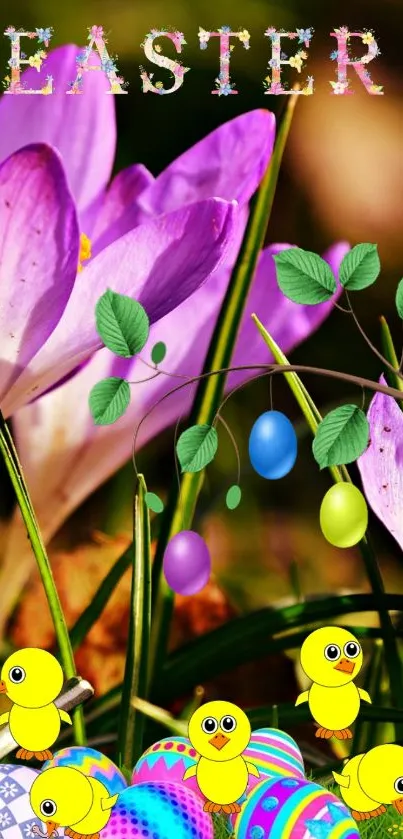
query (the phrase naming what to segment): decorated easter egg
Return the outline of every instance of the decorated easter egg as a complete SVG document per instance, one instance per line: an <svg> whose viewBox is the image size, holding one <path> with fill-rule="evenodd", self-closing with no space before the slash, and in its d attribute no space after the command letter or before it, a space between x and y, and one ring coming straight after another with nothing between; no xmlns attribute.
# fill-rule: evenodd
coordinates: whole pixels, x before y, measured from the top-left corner
<svg viewBox="0 0 403 839"><path fill-rule="evenodd" d="M299 747L293 738L285 732L274 728L262 728L252 732L251 738L248 746L244 753L244 757L255 765L261 777L249 776L248 792L263 780L277 776L305 778L305 773L303 759Z"/></svg>
<svg viewBox="0 0 403 839"><path fill-rule="evenodd" d="M257 473L266 479L275 480L283 477L289 473L295 464L297 453L297 437L292 424L288 418L281 412L270 410L258 417L252 428L249 439L249 455L252 466Z"/></svg>
<svg viewBox="0 0 403 839"><path fill-rule="evenodd" d="M213 839L213 824L211 816L203 810L203 802L190 790L178 783L155 783L137 784L128 788L121 793L113 809L108 823L100 835L101 839L143 839L147 837L151 839Z"/></svg>
<svg viewBox="0 0 403 839"><path fill-rule="evenodd" d="M127 783L123 775L115 764L107 757L99 751L86 747L77 747L73 746L62 749L55 753L52 759L47 761L43 765L42 770L52 767L61 766L69 766L79 769L83 774L96 779L103 783L111 795L119 792L127 787Z"/></svg>
<svg viewBox="0 0 403 839"><path fill-rule="evenodd" d="M248 796L236 821L235 830L236 839L272 839L360 839L357 826L343 803L334 795L318 784L299 778L288 778L269 779L257 785Z"/></svg>
<svg viewBox="0 0 403 839"><path fill-rule="evenodd" d="M360 490L351 483L339 482L330 488L325 495L320 508L320 525L323 535L330 544L340 548L348 548L357 544L364 536L368 526L368 508L364 497Z"/></svg>
<svg viewBox="0 0 403 839"><path fill-rule="evenodd" d="M187 737L174 736L158 741L146 750L133 769L132 784L155 782L162 782L181 783L201 797L201 795L195 776L183 782L183 776L186 770L197 762L198 756Z"/></svg>
<svg viewBox="0 0 403 839"><path fill-rule="evenodd" d="M46 831L41 822L35 815L31 809L29 795L31 787L39 772L27 766L0 764L0 838L5 839L34 839L35 835L34 827L46 835ZM65 835L61 827L58 831L60 836Z"/></svg>

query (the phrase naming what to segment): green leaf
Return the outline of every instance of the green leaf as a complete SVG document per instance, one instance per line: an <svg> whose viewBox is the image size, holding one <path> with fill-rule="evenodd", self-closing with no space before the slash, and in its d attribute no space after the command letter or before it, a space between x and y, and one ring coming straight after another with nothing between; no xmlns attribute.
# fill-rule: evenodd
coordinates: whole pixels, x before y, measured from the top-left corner
<svg viewBox="0 0 403 839"><path fill-rule="evenodd" d="M180 436L177 443L176 448L177 455L180 463L182 472L195 473L204 469L214 458L217 451L218 443L218 438L216 430L213 426L204 424L202 425L195 425L183 432Z"/></svg>
<svg viewBox="0 0 403 839"><path fill-rule="evenodd" d="M151 618L151 543L149 513L145 501L147 490L143 475L138 475L138 488L135 501L135 532L134 549L132 553L132 576L130 618L126 660L121 703L119 717L119 732L118 753L121 757L121 764L130 772L142 753L144 717L133 705L134 698L147 699L148 681L148 652Z"/></svg>
<svg viewBox="0 0 403 839"><path fill-rule="evenodd" d="M276 265L277 281L280 288L285 296L296 303L314 305L329 300L336 291L336 280L327 262L315 253L297 248L291 248L280 252L273 257Z"/></svg>
<svg viewBox="0 0 403 839"><path fill-rule="evenodd" d="M396 306L398 314L401 319L403 319L403 279L401 279L398 285L396 295Z"/></svg>
<svg viewBox="0 0 403 839"><path fill-rule="evenodd" d="M145 503L149 509L158 514L162 512L164 508L164 504L157 494L150 492L146 492L144 499Z"/></svg>
<svg viewBox="0 0 403 839"><path fill-rule="evenodd" d="M157 342L153 347L151 353L151 359L154 364L159 364L165 357L167 350L167 348L164 342Z"/></svg>
<svg viewBox="0 0 403 839"><path fill-rule="evenodd" d="M368 243L363 243L355 246L345 255L340 265L339 274L340 281L346 290L361 290L371 285L375 282L379 275L381 268L377 247L377 245Z"/></svg>
<svg viewBox="0 0 403 839"><path fill-rule="evenodd" d="M369 439L369 423L363 411L355 405L348 404L331 411L319 424L317 433L312 445L314 456L321 469L330 466L335 466L353 462L364 452L367 447Z"/></svg>
<svg viewBox="0 0 403 839"><path fill-rule="evenodd" d="M128 358L133 356L142 350L147 341L149 333L149 319L144 309L139 302L125 295L119 294L108 289L97 302L95 311L97 330L105 346L109 348L116 355Z"/></svg>
<svg viewBox="0 0 403 839"><path fill-rule="evenodd" d="M237 508L241 500L242 495L241 490L239 486L235 484L229 488L226 497L226 505L228 509L233 510Z"/></svg>
<svg viewBox="0 0 403 839"><path fill-rule="evenodd" d="M107 425L112 424L124 414L128 407L130 402L130 388L128 382L124 379L116 377L111 377L98 382L92 389L89 396L89 406L91 414L96 425Z"/></svg>

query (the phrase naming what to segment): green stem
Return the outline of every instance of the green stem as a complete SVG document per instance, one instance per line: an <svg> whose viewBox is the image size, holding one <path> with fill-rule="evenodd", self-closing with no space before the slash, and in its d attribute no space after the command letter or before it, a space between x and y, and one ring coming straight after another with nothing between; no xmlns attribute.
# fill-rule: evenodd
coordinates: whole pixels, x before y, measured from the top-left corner
<svg viewBox="0 0 403 839"><path fill-rule="evenodd" d="M379 619L383 634L385 653L385 659L388 670L392 700L398 709L401 705L403 694L403 673L393 623L385 603L385 588L377 560L367 533L359 544L365 567L367 577L372 591L377 601ZM306 403L299 385L299 380L295 373L286 373L285 377L299 404L315 437L319 422L313 415L311 405ZM251 315L263 339L274 356L276 361L282 364L288 364L287 360L256 315ZM335 483L345 480L352 482L345 465L341 467L328 467ZM396 734L399 738L402 733L400 722L396 727ZM299 368L289 365L290 371ZM321 419L318 411L317 416Z"/></svg>
<svg viewBox="0 0 403 839"><path fill-rule="evenodd" d="M389 384L403 392L403 382L401 375L397 375L400 367L393 341L389 326L385 318L382 315L380 319L381 325L381 337L382 345L385 357L391 365L388 370L385 371L385 378ZM398 403L401 409L403 410L403 393L402 394L402 402Z"/></svg>
<svg viewBox="0 0 403 839"><path fill-rule="evenodd" d="M239 254L209 347L203 372L207 372L228 366L233 352L247 297L252 284L260 251L263 245L273 203L282 158L290 128L297 96L291 96L288 101L285 116L279 130L270 164L252 204L247 226ZM173 607L173 593L167 584L162 573L163 556L167 543L180 530L190 528L203 479L203 473L187 474L183 476L179 489L176 482L173 483L162 525L153 566L153 617L149 660L151 685L155 684L156 675L166 652L168 633ZM202 377L199 382L190 418L190 424L212 424L224 390L226 379L225 375Z"/></svg>
<svg viewBox="0 0 403 839"><path fill-rule="evenodd" d="M119 723L119 765L129 779L133 768L142 753L142 747L144 723L144 715L134 704L134 698L146 700L151 606L151 561L149 512L145 500L147 490L143 475L138 475L138 489L135 500L135 532L133 557L134 561L131 592L131 605L128 644Z"/></svg>
<svg viewBox="0 0 403 839"><path fill-rule="evenodd" d="M17 500L37 564L47 599L54 627L60 654L60 658L66 679L70 679L77 676L72 648L66 623L55 583L46 551L32 505L28 490L13 442L3 416L0 411L0 450L3 456L16 496ZM84 745L86 741L83 712L81 708L74 710L73 722L76 745Z"/></svg>

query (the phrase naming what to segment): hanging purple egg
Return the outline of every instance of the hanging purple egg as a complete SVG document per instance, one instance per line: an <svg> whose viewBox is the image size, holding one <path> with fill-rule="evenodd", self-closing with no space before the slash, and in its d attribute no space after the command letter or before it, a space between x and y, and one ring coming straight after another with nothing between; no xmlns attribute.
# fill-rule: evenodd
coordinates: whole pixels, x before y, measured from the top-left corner
<svg viewBox="0 0 403 839"><path fill-rule="evenodd" d="M167 583L176 593L188 596L198 593L205 587L209 580L211 572L211 558L206 544L200 535L193 531L181 531L172 538L166 548L163 561L163 570Z"/></svg>

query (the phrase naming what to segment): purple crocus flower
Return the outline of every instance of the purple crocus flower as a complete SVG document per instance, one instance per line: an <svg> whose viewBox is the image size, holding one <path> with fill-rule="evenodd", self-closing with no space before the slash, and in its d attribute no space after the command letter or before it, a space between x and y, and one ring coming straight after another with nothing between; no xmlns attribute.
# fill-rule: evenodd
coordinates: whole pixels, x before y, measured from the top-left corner
<svg viewBox="0 0 403 839"><path fill-rule="evenodd" d="M20 407L50 388L88 359L102 345L95 329L94 307L98 298L108 286L139 299L146 308L151 322L158 320L179 304L209 278L221 262L234 234L237 206L210 195L188 206L178 206L158 217L143 213L136 224L114 225L106 241L98 243L94 224L111 226L106 214L112 210L117 218L119 201L126 199L128 206L151 179L143 169L130 170L124 182L120 181L104 201L106 183L110 175L115 142L115 122L112 98L106 95L107 83L100 73L89 73L85 96L67 97L68 79L74 78L76 47L56 49L49 59L47 68L58 81L58 92L49 97L3 96L0 102L0 124L8 125L0 139L0 155L7 156L0 165L0 260L2 339L0 402L4 415L9 416ZM78 273L80 258L80 232L94 236L94 258ZM23 76L28 86L34 86L37 81L30 70Z"/></svg>
<svg viewBox="0 0 403 839"><path fill-rule="evenodd" d="M372 509L403 549L403 413L394 399L378 392L371 401L367 416L370 427L370 444L365 452L358 460L358 465L365 495ZM381 383L386 384L384 377L380 378Z"/></svg>
<svg viewBox="0 0 403 839"><path fill-rule="evenodd" d="M235 234L219 269L173 310L162 314L152 326L149 341L141 355L147 360L154 342L165 341L168 350L162 367L172 373L191 376L200 373L247 221L247 204L260 181L271 154L274 138L274 118L265 111L257 110L226 123L177 159L155 179L143 167L136 165L117 175L106 192L102 189L92 203L90 223L95 257L93 264L110 250L109 245L124 235L131 235L161 218L217 196L228 201L237 200L240 206ZM153 404L179 381L165 375L133 387L132 403L126 414L113 426L95 427L88 409L88 395L95 382L110 375L126 376L130 381L145 379L150 371L139 359L130 360L118 359L105 349L100 349L88 363L67 382L18 412L13 420L20 454L44 536L47 541L67 517L87 496L129 459L135 426ZM298 306L283 297L276 284L273 254L288 245L274 245L261 253L255 281L248 300L233 359L234 364L258 364L270 361L267 350L251 321L250 314L255 311L286 353L312 333L328 315L332 305L328 303L313 307ZM138 445L143 444L189 409L194 390L192 386L165 400L142 427ZM335 273L349 246L341 244L330 249L326 256ZM154 279L141 301L147 310L158 305L159 285ZM17 527L10 539L8 555L11 560L21 548L22 532ZM254 374L231 375L227 384L230 388ZM60 364L57 345L51 344L47 362L53 357ZM73 164L64 148L63 160L67 173ZM74 334L74 308L70 308L73 319L68 323L67 336ZM51 384L51 378L41 375L40 386L42 391ZM91 261L79 276L89 277ZM2 573L0 583L7 585L8 576ZM87 298L82 304L88 316L89 302ZM110 273L115 266L112 258L106 270ZM101 149L103 134L100 130L97 143ZM169 280L173 291L177 283L171 276ZM82 216L89 218L88 205Z"/></svg>

